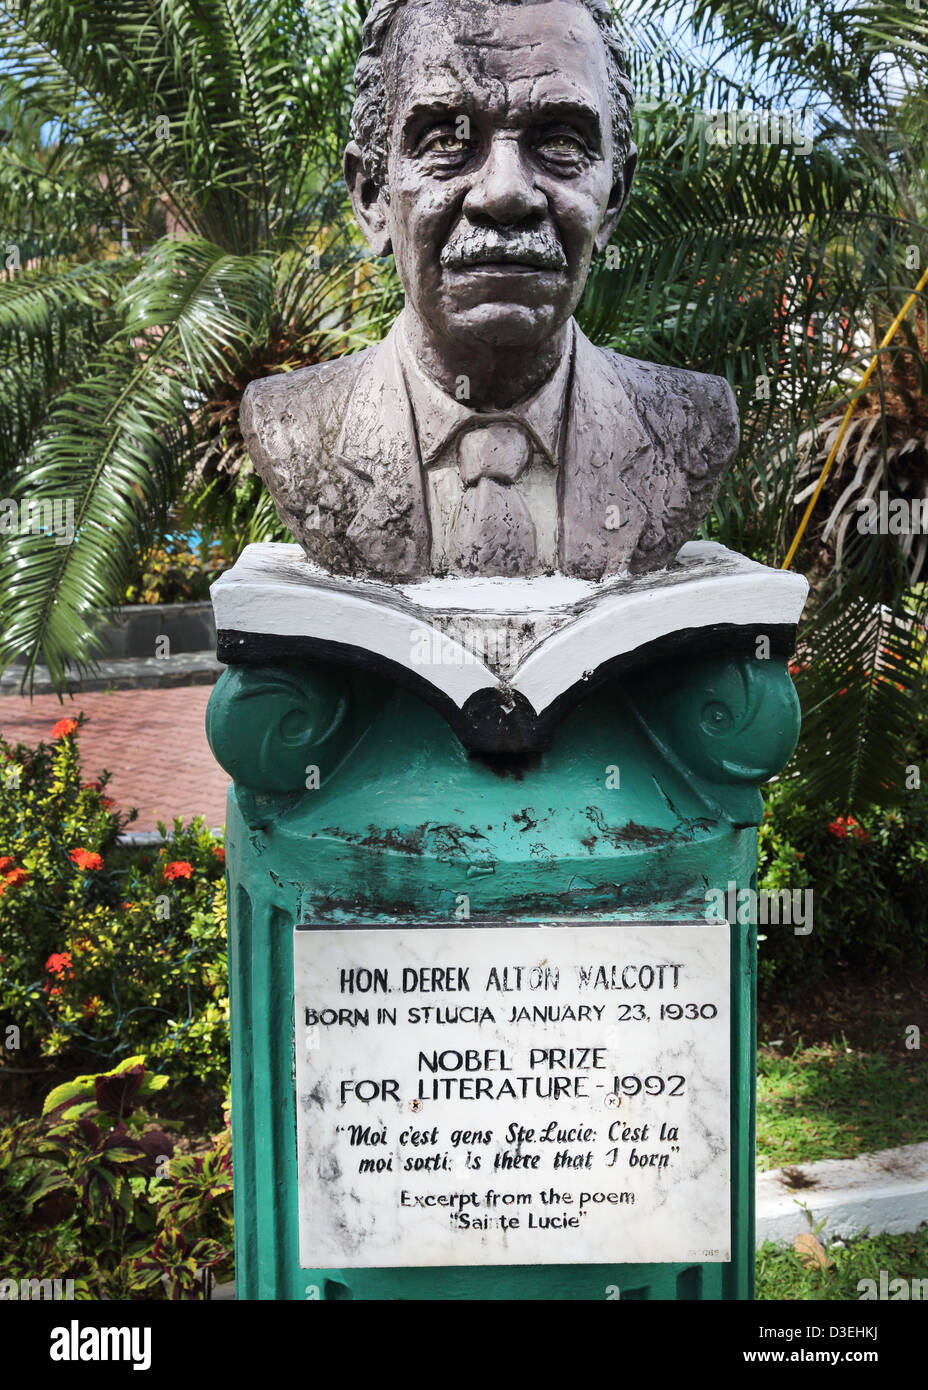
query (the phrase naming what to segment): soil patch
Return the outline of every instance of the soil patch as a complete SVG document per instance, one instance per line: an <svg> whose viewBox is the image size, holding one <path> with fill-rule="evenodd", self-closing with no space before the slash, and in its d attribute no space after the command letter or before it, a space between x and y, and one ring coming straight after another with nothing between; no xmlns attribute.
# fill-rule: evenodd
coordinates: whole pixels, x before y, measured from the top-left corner
<svg viewBox="0 0 928 1390"><path fill-rule="evenodd" d="M824 1045L845 1038L848 1046L867 1052L875 1052L897 1061L913 1054L906 1046L907 1029L914 1025L920 1029L924 1049L928 1047L928 970L913 974L889 973L864 979L855 977L842 970L835 978L797 997L760 999L758 1007L758 1039L760 1046L779 1041L785 1054L801 1043L806 1047Z"/></svg>

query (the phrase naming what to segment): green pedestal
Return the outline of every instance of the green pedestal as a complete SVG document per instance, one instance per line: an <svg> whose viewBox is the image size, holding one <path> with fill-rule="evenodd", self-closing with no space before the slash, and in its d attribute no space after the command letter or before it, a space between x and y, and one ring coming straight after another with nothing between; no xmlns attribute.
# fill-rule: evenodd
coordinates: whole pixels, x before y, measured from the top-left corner
<svg viewBox="0 0 928 1390"><path fill-rule="evenodd" d="M605 921L704 919L708 889L756 887L756 827L763 813L759 786L785 764L798 738L799 708L783 658L718 657L662 663L589 696L559 724L549 751L516 757L469 755L440 714L415 696L365 672L302 663L230 666L214 690L206 720L213 752L232 777L227 816L237 1297L264 1299L608 1299L744 1299L752 1297L754 1243L755 1010L756 928L733 924L731 939L731 1148L732 1260L724 1264L305 1270L298 1265L292 930L298 920L337 924L453 922L466 898L471 920L557 916Z"/></svg>

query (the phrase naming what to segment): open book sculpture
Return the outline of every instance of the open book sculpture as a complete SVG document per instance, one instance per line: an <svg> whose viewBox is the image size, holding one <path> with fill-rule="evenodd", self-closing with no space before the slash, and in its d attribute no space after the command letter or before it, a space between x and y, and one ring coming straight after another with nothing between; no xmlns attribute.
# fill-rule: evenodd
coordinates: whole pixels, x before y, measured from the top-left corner
<svg viewBox="0 0 928 1390"><path fill-rule="evenodd" d="M710 542L685 545L676 564L655 582L654 577L587 581L559 576L529 581L441 579L401 586L329 577L305 560L296 546L250 545L234 568L212 586L221 661L305 661L362 667L386 676L439 708L466 747L481 752L532 752L548 746L554 728L573 705L613 678L675 657L697 659L712 651L755 655L759 636L768 655L789 655L808 587L804 577L771 570Z"/></svg>

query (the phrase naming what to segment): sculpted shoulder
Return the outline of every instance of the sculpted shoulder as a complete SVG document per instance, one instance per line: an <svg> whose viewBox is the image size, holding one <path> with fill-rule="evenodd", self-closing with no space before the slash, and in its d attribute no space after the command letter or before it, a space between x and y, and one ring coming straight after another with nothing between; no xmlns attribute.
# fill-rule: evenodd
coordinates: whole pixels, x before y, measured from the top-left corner
<svg viewBox="0 0 928 1390"><path fill-rule="evenodd" d="M240 415L242 433L254 466L271 494L281 521L303 546L309 558L335 573L349 573L358 560L345 534L348 523L358 508L357 479L337 464L337 445L346 410L359 374L372 349L354 355L253 381L244 392Z"/></svg>
<svg viewBox="0 0 928 1390"><path fill-rule="evenodd" d="M711 476L719 481L734 460L740 441L740 421L736 398L727 380L719 376L648 362L602 350L632 401L659 457L668 456L695 479Z"/></svg>
<svg viewBox="0 0 928 1390"><path fill-rule="evenodd" d="M740 443L739 411L733 391L725 378L647 362L611 353L612 363L650 444L648 473L636 479L635 489L649 516L628 563L632 573L643 573L670 564L683 544L693 538L710 512L722 479L731 467Z"/></svg>
<svg viewBox="0 0 928 1390"><path fill-rule="evenodd" d="M638 360L584 343L578 359L579 396L586 399L582 422L587 466L569 492L569 507L564 518L575 572L594 579L616 572L646 573L672 563L682 544L693 538L710 511L720 483L737 453L740 435L738 408L730 385L720 377Z"/></svg>
<svg viewBox="0 0 928 1390"><path fill-rule="evenodd" d="M355 381L371 350L367 349L357 354L252 381L243 394L240 417L242 432L252 458L261 474L263 461L280 463L297 452L305 459L308 444L312 442L327 443L340 430L345 408Z"/></svg>

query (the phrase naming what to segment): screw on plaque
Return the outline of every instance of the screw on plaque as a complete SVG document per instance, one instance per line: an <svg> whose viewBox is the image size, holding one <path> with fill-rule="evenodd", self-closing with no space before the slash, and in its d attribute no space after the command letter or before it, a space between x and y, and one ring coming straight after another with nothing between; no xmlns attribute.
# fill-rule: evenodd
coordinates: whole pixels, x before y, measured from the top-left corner
<svg viewBox="0 0 928 1390"><path fill-rule="evenodd" d="M414 1099L409 1102L409 1104L411 1111L416 1112L420 1111L422 1107L422 1103L421 1099Z"/></svg>
<svg viewBox="0 0 928 1390"><path fill-rule="evenodd" d="M604 1103L607 1107L614 1108L618 1108L621 1104L621 1098L613 1094L605 1096Z"/></svg>

